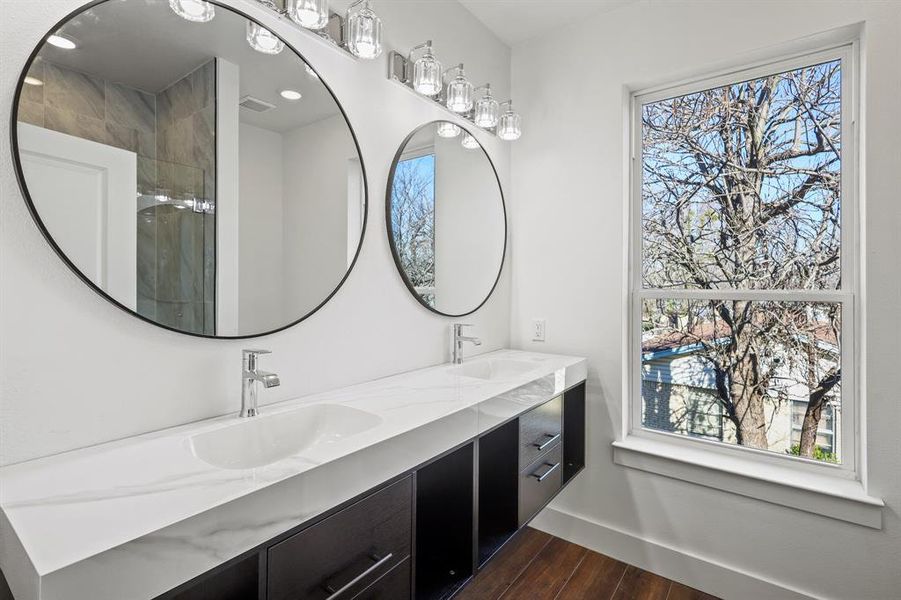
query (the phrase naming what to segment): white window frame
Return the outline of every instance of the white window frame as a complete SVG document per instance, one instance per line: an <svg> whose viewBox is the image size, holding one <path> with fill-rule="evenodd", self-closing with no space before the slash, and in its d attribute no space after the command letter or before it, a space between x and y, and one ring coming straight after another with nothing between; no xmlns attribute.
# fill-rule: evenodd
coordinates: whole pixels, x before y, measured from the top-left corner
<svg viewBox="0 0 901 600"><path fill-rule="evenodd" d="M748 65L710 77L636 92L631 95L630 125L631 133L629 216L627 362L625 441L630 438L663 441L675 452L701 449L722 457L744 457L751 461L849 480L861 480L861 414L858 380L860 343L856 335L860 320L860 272L858 183L859 179L857 43L849 42L813 52L800 53L787 58ZM645 104L835 60L841 60L842 84L841 247L842 288L838 290L714 290L643 289L642 284L642 232L641 228L642 156L642 108ZM705 299L713 297L727 299L840 302L842 306L841 349L842 381L842 463L838 465L784 454L644 428L642 424L641 371L641 301L660 297L678 299Z"/></svg>

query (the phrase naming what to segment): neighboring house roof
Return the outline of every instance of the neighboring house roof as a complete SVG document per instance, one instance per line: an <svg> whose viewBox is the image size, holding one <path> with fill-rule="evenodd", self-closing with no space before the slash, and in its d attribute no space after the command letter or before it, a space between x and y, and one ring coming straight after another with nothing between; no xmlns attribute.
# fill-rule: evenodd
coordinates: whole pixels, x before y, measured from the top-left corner
<svg viewBox="0 0 901 600"><path fill-rule="evenodd" d="M713 342L717 340L725 341L731 336L731 328L721 322L714 323L705 322L692 327L690 331L670 330L651 332L647 338L642 340L642 353L652 353L655 357L671 354L684 354L693 352L701 349L701 344ZM813 328L813 335L818 343L837 348L838 342L835 332L829 323L817 323Z"/></svg>

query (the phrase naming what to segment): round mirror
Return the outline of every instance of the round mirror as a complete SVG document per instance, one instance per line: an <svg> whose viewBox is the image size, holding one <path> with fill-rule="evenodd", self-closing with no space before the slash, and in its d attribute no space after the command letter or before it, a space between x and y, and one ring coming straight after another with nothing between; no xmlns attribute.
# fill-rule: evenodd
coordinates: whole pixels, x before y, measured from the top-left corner
<svg viewBox="0 0 901 600"><path fill-rule="evenodd" d="M195 0L105 0L72 14L44 39L27 64L16 93L13 151L22 191L42 232L67 264L89 285L126 311L162 327L199 336L239 338L273 332L297 323L322 306L338 290L356 261L366 222L366 183L355 135L334 95L296 51L247 16L218 3Z"/></svg>
<svg viewBox="0 0 901 600"><path fill-rule="evenodd" d="M485 303L495 288L503 265L506 243L506 219L503 195L494 165L474 136L458 125L445 121L427 123L408 136L396 154L389 178L386 212L388 235L396 265L407 287L421 304L433 311L446 316L462 316L472 313Z"/></svg>

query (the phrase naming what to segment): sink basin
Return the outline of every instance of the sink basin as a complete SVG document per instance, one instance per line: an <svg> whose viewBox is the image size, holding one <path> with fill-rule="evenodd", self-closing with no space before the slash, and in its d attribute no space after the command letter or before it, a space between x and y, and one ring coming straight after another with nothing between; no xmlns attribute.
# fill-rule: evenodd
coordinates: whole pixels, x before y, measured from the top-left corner
<svg viewBox="0 0 901 600"><path fill-rule="evenodd" d="M458 375L486 380L499 379L515 375L529 371L536 367L536 363L532 362L509 359L494 359L490 360L470 363L452 367L452 371Z"/></svg>
<svg viewBox="0 0 901 600"><path fill-rule="evenodd" d="M192 436L189 441L194 455L210 465L225 469L246 469L264 466L318 445L332 443L375 427L382 422L381 417L368 412L340 405L323 404L275 414L244 419L232 425Z"/></svg>

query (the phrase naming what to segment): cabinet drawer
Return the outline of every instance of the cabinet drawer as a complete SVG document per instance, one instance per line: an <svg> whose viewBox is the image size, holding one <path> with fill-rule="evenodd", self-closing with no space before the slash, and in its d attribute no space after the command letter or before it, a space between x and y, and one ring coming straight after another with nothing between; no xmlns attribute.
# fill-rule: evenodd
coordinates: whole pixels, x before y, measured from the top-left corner
<svg viewBox="0 0 901 600"><path fill-rule="evenodd" d="M349 600L407 558L411 551L412 505L412 477L407 478L371 495L330 517L269 548L267 564L268 578L268 600L324 600L333 596L335 600Z"/></svg>
<svg viewBox="0 0 901 600"><path fill-rule="evenodd" d="M558 444L555 448L530 465L527 469L520 474L519 493L519 525L523 525L530 519L560 490L562 481L562 446Z"/></svg>
<svg viewBox="0 0 901 600"><path fill-rule="evenodd" d="M562 432L562 411L563 397L559 396L533 409L519 417L520 429L520 458L519 462L520 470L524 469L555 444L559 442Z"/></svg>
<svg viewBox="0 0 901 600"><path fill-rule="evenodd" d="M395 567L358 595L352 600L409 600L411 596L411 559L407 558L400 564Z"/></svg>

